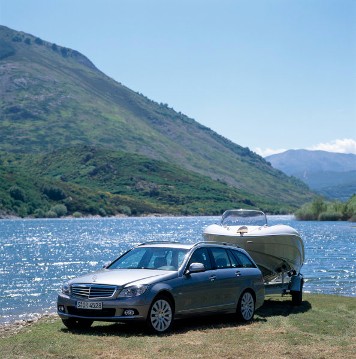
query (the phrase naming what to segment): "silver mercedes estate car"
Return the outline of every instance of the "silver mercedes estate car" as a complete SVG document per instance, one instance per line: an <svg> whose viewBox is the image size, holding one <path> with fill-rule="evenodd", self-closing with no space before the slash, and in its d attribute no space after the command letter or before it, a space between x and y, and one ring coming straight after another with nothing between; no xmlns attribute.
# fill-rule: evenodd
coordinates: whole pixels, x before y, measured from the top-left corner
<svg viewBox="0 0 356 359"><path fill-rule="evenodd" d="M205 314L222 313L233 313L242 321L247 322L252 320L256 309L264 303L264 284L261 272L246 251L233 245L204 242L193 244L182 244L174 242L152 242L139 245L126 252L101 270L75 278L63 285L62 291L58 296L57 311L65 326L70 329L89 328L94 321L112 321L121 322L138 321L145 322L150 330L157 333L164 333L170 330L174 319Z"/></svg>

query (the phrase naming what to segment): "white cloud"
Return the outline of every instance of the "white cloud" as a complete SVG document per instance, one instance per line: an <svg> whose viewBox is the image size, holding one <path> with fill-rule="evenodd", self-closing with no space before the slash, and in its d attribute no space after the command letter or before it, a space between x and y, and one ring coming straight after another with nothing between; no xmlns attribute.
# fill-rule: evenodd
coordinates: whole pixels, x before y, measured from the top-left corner
<svg viewBox="0 0 356 359"><path fill-rule="evenodd" d="M333 141L326 143L320 143L310 147L306 149L310 150L319 150L331 152L344 153L349 153L356 154L356 140L352 139L337 139ZM255 147L253 151L263 157L267 157L267 156L287 151L287 149L277 149L267 148L263 149L259 147Z"/></svg>
<svg viewBox="0 0 356 359"><path fill-rule="evenodd" d="M253 151L263 157L267 157L267 156L279 153L285 152L287 150L285 149L274 149L268 148L264 149L257 147L258 148L254 148Z"/></svg>
<svg viewBox="0 0 356 359"><path fill-rule="evenodd" d="M349 153L356 154L356 141L352 139L348 139L347 138L343 139L339 139L332 141L328 143L320 143L307 149L311 150L321 150L330 152L345 153Z"/></svg>

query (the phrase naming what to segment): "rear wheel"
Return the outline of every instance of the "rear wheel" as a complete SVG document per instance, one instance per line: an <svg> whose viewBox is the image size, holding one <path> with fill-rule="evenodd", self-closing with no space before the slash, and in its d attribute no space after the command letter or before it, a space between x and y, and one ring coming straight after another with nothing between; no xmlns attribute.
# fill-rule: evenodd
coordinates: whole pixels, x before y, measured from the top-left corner
<svg viewBox="0 0 356 359"><path fill-rule="evenodd" d="M147 321L148 326L150 330L156 333L162 334L167 332L171 329L173 320L173 316L174 312L173 310L173 306L171 302L168 298L164 296L159 297L155 298L149 310Z"/></svg>
<svg viewBox="0 0 356 359"><path fill-rule="evenodd" d="M63 324L69 329L71 330L80 329L89 329L91 326L93 322L92 320L81 319L73 318L70 318L66 319L62 319Z"/></svg>
<svg viewBox="0 0 356 359"><path fill-rule="evenodd" d="M252 320L254 316L255 310L255 301L252 293L248 291L245 291L241 296L238 303L237 310L237 316L240 321L244 322L248 322Z"/></svg>

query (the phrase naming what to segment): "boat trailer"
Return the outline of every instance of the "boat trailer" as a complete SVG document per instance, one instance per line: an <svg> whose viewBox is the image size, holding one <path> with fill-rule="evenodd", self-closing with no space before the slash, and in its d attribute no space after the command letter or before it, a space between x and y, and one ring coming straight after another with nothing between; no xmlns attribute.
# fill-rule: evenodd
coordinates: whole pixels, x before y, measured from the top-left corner
<svg viewBox="0 0 356 359"><path fill-rule="evenodd" d="M302 303L303 292L304 278L302 274L300 273L297 274L295 270L292 270L287 273L282 272L280 276L276 278L271 281L265 281L265 296L276 295L281 295L283 296L288 295L292 295L292 305L301 305Z"/></svg>

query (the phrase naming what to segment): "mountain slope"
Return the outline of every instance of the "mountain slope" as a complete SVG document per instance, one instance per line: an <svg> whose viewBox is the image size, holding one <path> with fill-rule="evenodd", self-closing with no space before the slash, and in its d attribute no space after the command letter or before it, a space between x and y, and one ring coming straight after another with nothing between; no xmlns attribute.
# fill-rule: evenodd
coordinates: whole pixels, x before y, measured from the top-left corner
<svg viewBox="0 0 356 359"><path fill-rule="evenodd" d="M44 155L40 154L22 155L0 154L0 215L15 213L22 216L45 214L58 205L68 214L79 212L85 215L101 215L158 213L175 214L219 214L225 209L236 205L246 207L256 206L272 211L268 204L241 192L235 188L195 173L183 170L173 165L138 155L86 146L76 146L72 148L63 149Z"/></svg>
<svg viewBox="0 0 356 359"><path fill-rule="evenodd" d="M334 153L323 151L295 150L291 150L266 157L266 160L270 162L272 166L280 170L289 175L294 176L304 181L310 188L323 195L329 198L344 200L349 199L356 191L356 155L352 154Z"/></svg>
<svg viewBox="0 0 356 359"><path fill-rule="evenodd" d="M43 153L79 144L86 145L103 146L114 151L118 150L142 155L158 160L165 161L226 183L255 196L260 196L262 200L296 206L310 199L312 194L307 188L297 181L272 168L265 160L248 149L235 144L166 105L158 104L114 81L101 72L85 57L76 51L46 42L31 35L15 31L0 25L0 150L8 152L23 153Z"/></svg>

